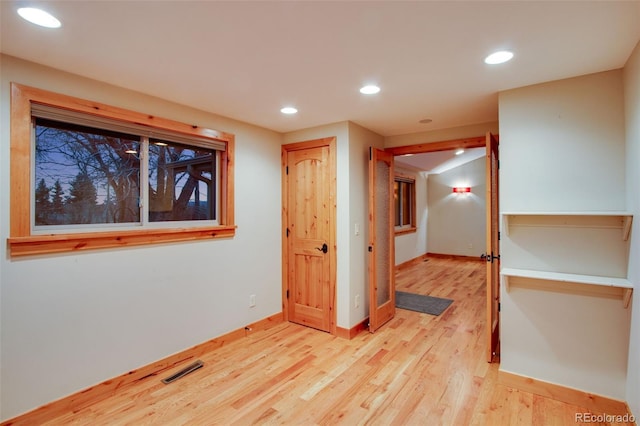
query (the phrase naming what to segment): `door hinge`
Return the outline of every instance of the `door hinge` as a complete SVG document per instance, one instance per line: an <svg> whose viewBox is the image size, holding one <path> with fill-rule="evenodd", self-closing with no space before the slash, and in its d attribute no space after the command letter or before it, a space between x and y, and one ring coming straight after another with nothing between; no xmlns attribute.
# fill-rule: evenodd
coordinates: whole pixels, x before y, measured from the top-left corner
<svg viewBox="0 0 640 426"><path fill-rule="evenodd" d="M286 294L286 298L289 299L289 291L287 288Z"/></svg>
<svg viewBox="0 0 640 426"><path fill-rule="evenodd" d="M372 149L374 148L370 147L369 148L369 159L371 162L372 158Z"/></svg>
<svg viewBox="0 0 640 426"><path fill-rule="evenodd" d="M501 310L501 304L502 303L498 302L498 312L502 311Z"/></svg>
<svg viewBox="0 0 640 426"><path fill-rule="evenodd" d="M368 250L369 252L373 252L373 246L368 246Z"/></svg>
<svg viewBox="0 0 640 426"><path fill-rule="evenodd" d="M498 158L497 163L497 169L500 169L500 161Z"/></svg>
<svg viewBox="0 0 640 426"><path fill-rule="evenodd" d="M286 228L286 237L289 237L290 232L289 228Z"/></svg>
<svg viewBox="0 0 640 426"><path fill-rule="evenodd" d="M289 173L289 168L287 165L285 168L286 175L290 174Z"/></svg>
<svg viewBox="0 0 640 426"><path fill-rule="evenodd" d="M498 240L501 240L501 233L499 230L498 235Z"/></svg>

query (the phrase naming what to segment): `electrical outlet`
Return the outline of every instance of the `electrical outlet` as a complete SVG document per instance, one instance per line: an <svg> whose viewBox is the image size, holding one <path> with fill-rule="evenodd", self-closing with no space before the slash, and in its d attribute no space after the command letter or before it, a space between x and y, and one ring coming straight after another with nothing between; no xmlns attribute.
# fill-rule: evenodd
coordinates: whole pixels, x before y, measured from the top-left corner
<svg viewBox="0 0 640 426"><path fill-rule="evenodd" d="M255 307L256 305L256 295L252 294L251 296L250 294L249 307Z"/></svg>
<svg viewBox="0 0 640 426"><path fill-rule="evenodd" d="M354 307L357 308L360 306L360 295L356 295L354 301Z"/></svg>

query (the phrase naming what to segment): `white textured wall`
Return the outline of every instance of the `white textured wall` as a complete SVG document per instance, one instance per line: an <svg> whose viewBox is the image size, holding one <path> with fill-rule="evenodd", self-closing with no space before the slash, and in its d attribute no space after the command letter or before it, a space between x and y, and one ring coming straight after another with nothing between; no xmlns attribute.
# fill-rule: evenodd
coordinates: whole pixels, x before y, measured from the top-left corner
<svg viewBox="0 0 640 426"><path fill-rule="evenodd" d="M0 97L0 234L1 396L1 419L7 418L162 358L281 311L281 189L280 155L281 135L257 127L12 58L3 56L1 64ZM233 239L179 243L11 259L6 251L9 223L9 85L11 81L52 91L233 133L236 137L235 204L237 231ZM257 306L249 309L249 294L256 294Z"/></svg>
<svg viewBox="0 0 640 426"><path fill-rule="evenodd" d="M636 46L624 69L625 116L626 120L627 201L627 209L634 213L634 219L630 251L628 276L635 286L632 305L633 309L629 357L629 368L627 382L626 399L635 417L640 418L640 363L636 362L640 359L640 202L640 41Z"/></svg>
<svg viewBox="0 0 640 426"><path fill-rule="evenodd" d="M625 178L625 139L622 74L619 70L579 77L506 91L499 95L500 128L501 192L501 211L545 211L624 210L626 205ZM513 286L508 293L502 285L501 340L501 370L619 399L625 400L630 310L624 309L620 300L586 294L581 286L580 294L566 293L527 286ZM565 255L572 258L571 267L580 269L581 250L584 244L595 244L606 253L608 243L592 238L559 238L559 233L550 232L549 237L535 244L547 244L550 249L566 244ZM506 241L509 237L502 231L502 267L522 266L520 254ZM528 244L525 240L517 242L526 253ZM584 268L594 266L582 260ZM624 244L620 237L615 244ZM563 270L561 263L555 270Z"/></svg>
<svg viewBox="0 0 640 426"><path fill-rule="evenodd" d="M467 256L479 256L486 251L486 161L483 157L442 173L429 175L428 180L428 249L429 253L449 254ZM471 186L471 193L465 194L454 194L451 189L456 186Z"/></svg>
<svg viewBox="0 0 640 426"><path fill-rule="evenodd" d="M395 162L395 169L396 173L400 172L404 176L412 176L415 180L416 204L416 232L398 235L395 238L395 264L398 265L423 255L427 252L427 219L428 215L427 202L427 177L422 173L404 169Z"/></svg>
<svg viewBox="0 0 640 426"><path fill-rule="evenodd" d="M501 211L524 210L531 211L624 210L625 206L625 137L621 71L618 70L526 87L500 93L500 105Z"/></svg>
<svg viewBox="0 0 640 426"><path fill-rule="evenodd" d="M368 251L369 233L369 147L382 149L384 141L383 137L354 123L349 122L349 202L350 248L349 252L350 274L349 286L350 290L349 299L345 301L350 305L349 312L349 328L354 326L369 316L369 284L368 263L370 255ZM355 235L356 226L358 227L359 235ZM355 302L357 296L359 300L358 307Z"/></svg>

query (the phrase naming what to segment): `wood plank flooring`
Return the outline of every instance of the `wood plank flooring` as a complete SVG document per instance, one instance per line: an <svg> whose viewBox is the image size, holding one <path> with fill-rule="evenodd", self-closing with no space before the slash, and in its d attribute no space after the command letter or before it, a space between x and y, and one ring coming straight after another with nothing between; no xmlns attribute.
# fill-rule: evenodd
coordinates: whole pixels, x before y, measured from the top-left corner
<svg viewBox="0 0 640 426"><path fill-rule="evenodd" d="M362 333L352 340L341 339L303 326L285 323L268 330L251 333L247 337L215 350L201 357L204 367L172 384L164 385L159 380L174 373L170 371L160 377L151 377L121 390L116 396L49 421L47 425L247 425L255 424L334 425L576 425L576 413L589 412L584 409L502 386L497 383L498 364L488 364L484 359L485 265L482 261L430 258L424 262L398 272L396 289L454 299L453 304L439 317L398 309L396 317L374 334Z"/></svg>

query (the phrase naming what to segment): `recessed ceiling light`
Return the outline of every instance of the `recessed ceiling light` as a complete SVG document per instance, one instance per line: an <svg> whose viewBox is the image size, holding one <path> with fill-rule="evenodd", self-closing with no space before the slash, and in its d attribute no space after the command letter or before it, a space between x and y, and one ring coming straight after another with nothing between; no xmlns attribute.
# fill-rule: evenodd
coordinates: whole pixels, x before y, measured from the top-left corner
<svg viewBox="0 0 640 426"><path fill-rule="evenodd" d="M24 8L19 8L17 11L20 16L24 19L32 23L43 27L50 28L57 28L61 27L61 22L56 18L54 16L43 10L35 8L26 7Z"/></svg>
<svg viewBox="0 0 640 426"><path fill-rule="evenodd" d="M465 152L464 149L458 149L455 153L455 155L460 155L464 153Z"/></svg>
<svg viewBox="0 0 640 426"><path fill-rule="evenodd" d="M509 51L497 51L487 56L484 60L485 63L491 65L504 63L512 59L514 55Z"/></svg>
<svg viewBox="0 0 640 426"><path fill-rule="evenodd" d="M380 87L379 87L375 85L367 85L360 88L360 93L365 94L376 94L380 92Z"/></svg>
<svg viewBox="0 0 640 426"><path fill-rule="evenodd" d="M294 107L285 107L280 110L281 112L281 113L290 115L293 114L295 114L299 111Z"/></svg>
<svg viewBox="0 0 640 426"><path fill-rule="evenodd" d="M419 123L424 124L428 124L432 122L433 120L428 118L424 118L426 119L419 120Z"/></svg>

